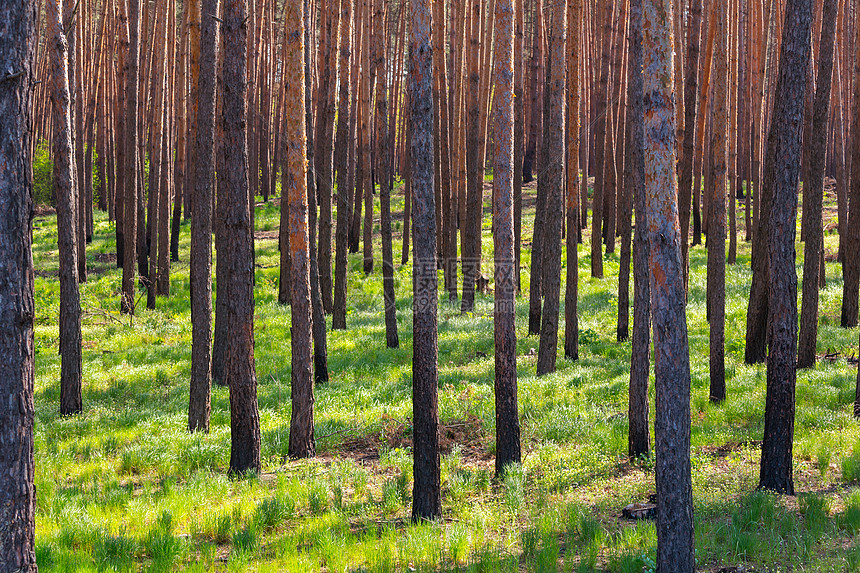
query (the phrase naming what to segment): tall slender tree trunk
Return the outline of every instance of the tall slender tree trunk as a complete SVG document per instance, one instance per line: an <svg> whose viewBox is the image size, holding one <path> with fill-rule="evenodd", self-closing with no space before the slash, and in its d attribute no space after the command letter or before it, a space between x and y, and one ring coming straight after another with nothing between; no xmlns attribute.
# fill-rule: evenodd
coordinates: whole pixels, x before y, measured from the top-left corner
<svg viewBox="0 0 860 573"><path fill-rule="evenodd" d="M230 391L231 425L231 454L229 471L232 476L248 471L259 472L261 440L259 415L257 403L257 383L254 362L254 269L252 255L252 231L250 210L248 148L246 132L247 91L247 0L227 0L224 7L222 28L224 52L223 75L224 88L222 121L224 145L230 152L225 154L224 190L219 185L219 200L225 203L222 222L224 237L223 246L219 256L225 259L225 276L229 298L227 310L227 327L230 334L230 343L227 347L224 377Z"/></svg>
<svg viewBox="0 0 860 573"><path fill-rule="evenodd" d="M858 295L860 295L860 257L856 256L860 249L860 98L860 51L860 22L855 22L854 27L855 32L853 62L853 91L855 95L851 123L851 174L848 201L848 218L845 241L845 251L842 262L844 276L841 315L841 327L852 328L858 325ZM856 13L858 5L857 1L853 2Z"/></svg>
<svg viewBox="0 0 860 573"><path fill-rule="evenodd" d="M308 213L310 280L313 338L314 371L314 381L318 383L329 381L327 354L327 337L324 305L320 288L320 281L317 251L317 178L315 170L316 160L318 156L315 152L315 130L312 91L313 82L310 74L305 74L305 91L304 89L308 158L307 189ZM311 26L305 25L305 46L311 46ZM307 69L311 69L311 49L307 48L304 52ZM305 17L310 18L310 0L304 0ZM323 161L331 162L330 144L323 154ZM329 202L331 197L329 182ZM329 132L328 140L331 140Z"/></svg>
<svg viewBox="0 0 860 573"><path fill-rule="evenodd" d="M212 208L214 191L215 159L216 76L217 65L218 28L215 18L219 12L219 0L206 0L203 9L205 16L202 21L201 32L199 87L198 128L193 144L196 148L196 174L193 188L187 190L192 193L192 206L194 213L191 224L190 280L192 324L192 360L188 426L190 431L208 431L209 427L211 375L212 313Z"/></svg>
<svg viewBox="0 0 860 573"><path fill-rule="evenodd" d="M327 314L332 312L331 240L333 175L332 163L333 153L333 136L335 101L335 87L337 83L337 70L336 66L338 51L338 0L322 0L321 9L325 14L325 32L321 37L319 72L319 95L317 103L317 118L315 140L317 147L315 158L320 209L319 218L318 262L320 289L324 309Z"/></svg>
<svg viewBox="0 0 860 573"><path fill-rule="evenodd" d="M475 287L480 270L480 261L481 253L477 252L478 240L477 236L481 231L483 200L483 161L480 155L480 132L479 102L480 80L479 57L479 34L482 4L479 0L472 0L472 6L468 70L466 134L467 192L464 217L464 229L462 242L463 294L461 309L462 313L470 312L474 309Z"/></svg>
<svg viewBox="0 0 860 573"><path fill-rule="evenodd" d="M125 156L126 164L124 176L125 188L123 223L124 246L121 309L123 313L134 314L135 306L135 264L138 252L138 201L139 171L137 145L138 141L138 88L140 45L140 0L128 0L129 19L129 45L125 67L126 80L125 97L126 102L125 119Z"/></svg>
<svg viewBox="0 0 860 573"><path fill-rule="evenodd" d="M685 284L688 271L688 256L693 176L695 137L700 49L700 40L702 24L702 0L689 0L689 13L687 17L687 49L684 59L685 71L684 94L684 130L678 177L679 181L679 206L682 258L684 262Z"/></svg>
<svg viewBox="0 0 860 573"><path fill-rule="evenodd" d="M837 17L840 4L835 0L824 0L819 47L818 75L813 110L811 138L805 143L810 152L808 178L804 183L804 214L808 214L808 224L804 249L802 296L797 365L801 368L809 368L815 364L818 323L819 294L818 289L819 268L823 243L822 210L826 152L833 66L833 58Z"/></svg>
<svg viewBox="0 0 860 573"><path fill-rule="evenodd" d="M31 250L33 213L31 167L32 86L36 76L35 63L38 17L36 3L24 0L10 0L0 4L0 19L3 23L3 32L0 36L0 67L3 71L0 81L0 165L0 216L0 266L3 270L3 279L0 283L0 351L4 364L0 372L0 475L4 476L0 482L0 573L35 573L37 569L35 550L35 527L36 493L34 483L34 319L35 315L33 265Z"/></svg>
<svg viewBox="0 0 860 573"><path fill-rule="evenodd" d="M521 275L522 199L524 140L524 89L523 76L524 60L523 56L524 32L524 0L514 0L515 33L514 38L514 58L513 62L514 70L514 158L513 189L514 197L514 227L515 273L518 294L522 286Z"/></svg>
<svg viewBox="0 0 860 573"><path fill-rule="evenodd" d="M371 109L373 77L371 46L372 27L381 25L381 23L371 21L371 10L369 0L362 0L363 8L364 31L362 35L363 48L362 52L361 95L360 104L362 109L361 114L361 142L359 151L362 159L363 171L361 179L361 185L364 190L364 221L362 238L363 246L363 268L365 275L369 275L373 270L373 173L373 165L371 160L373 115Z"/></svg>
<svg viewBox="0 0 860 573"><path fill-rule="evenodd" d="M339 67L340 73L339 82L340 88L337 131L335 146L335 166L337 174L337 216L335 266L335 276L332 330L346 330L346 307L348 248L350 217L349 190L349 152L347 148L351 147L350 126L351 83L350 81L352 0L341 0L341 30Z"/></svg>
<svg viewBox="0 0 860 573"><path fill-rule="evenodd" d="M282 191L282 202L286 194L289 205L289 243L291 266L291 372L291 398L292 404L289 445L289 457L294 458L313 457L315 452L313 406L314 400L312 357L312 311L311 307L307 185L305 104L305 30L303 0L287 0L284 24L287 28L287 43L284 54L284 65L287 97L285 114L288 161L287 189Z"/></svg>
<svg viewBox="0 0 860 573"><path fill-rule="evenodd" d="M716 36L716 54L714 62L714 79L713 124L711 129L710 150L710 188L706 189L710 198L707 211L708 215L707 312L710 328L709 336L710 350L710 400L718 403L725 399L725 279L726 199L727 147L726 143L728 74L728 4L719 2L714 13Z"/></svg>
<svg viewBox="0 0 860 573"><path fill-rule="evenodd" d="M767 387L764 436L762 446L759 487L794 496L792 447L794 425L797 337L797 278L795 268L795 233L801 151L802 121L806 86L805 75L810 55L810 31L813 17L812 0L788 0L786 8L779 71L774 98L773 117L769 134L764 179L764 195L771 194L770 221L766 235L759 234L755 240L766 243L769 272L768 296L770 312L768 323Z"/></svg>
<svg viewBox="0 0 860 573"><path fill-rule="evenodd" d="M495 13L495 56L494 81L495 93L494 156L493 171L495 278L494 323L495 357L496 476L501 476L508 464L521 462L520 429L517 404L516 333L515 322L515 299L517 284L514 273L513 192L513 160L514 154L513 125L514 121L513 58L514 8L512 0L496 0Z"/></svg>
<svg viewBox="0 0 860 573"><path fill-rule="evenodd" d="M566 242L567 268L565 302L565 357L572 360L578 360L578 277L579 202L580 108L580 60L582 24L582 0L574 0L569 4L568 21L567 67L568 71L567 94L568 123L567 134L567 158L566 173L567 177L566 200L566 219L567 227Z"/></svg>
<svg viewBox="0 0 860 573"><path fill-rule="evenodd" d="M644 150L645 135L644 128L642 17L642 0L631 0L630 13L630 58L628 82L628 119L630 136L626 161L631 164L631 177L627 192L633 195L635 206L635 223L633 253L634 284L633 323L628 413L629 424L628 441L628 454L631 459L649 454L650 445L648 387L650 364L650 305L648 221L646 202Z"/></svg>
<svg viewBox="0 0 860 573"><path fill-rule="evenodd" d="M599 84L593 97L596 99L595 150L595 178L592 205L591 258L591 272L593 278L603 278L603 264L602 241L604 190L605 184L604 167L607 130L607 106L609 98L609 68L611 56L611 50L608 45L611 41L612 33L612 15L614 1L607 1L603 3L603 15L600 21L604 28L603 37L603 47L600 66Z"/></svg>
<svg viewBox="0 0 860 573"><path fill-rule="evenodd" d="M549 42L548 75L543 152L540 183L544 179L547 192L543 247L542 283L544 299L537 365L537 375L555 372L557 357L560 296L561 264L561 241L564 204L562 193L564 182L564 97L566 78L566 28L567 24L566 3L553 1Z"/></svg>
<svg viewBox="0 0 860 573"><path fill-rule="evenodd" d="M410 4L410 66L408 78L411 119L411 161L414 202L412 215L414 220L413 305L413 429L414 454L413 469L414 479L412 517L413 521L441 518L441 489L437 391L438 377L437 315L438 287L437 282L435 200L433 185L433 120L431 22L431 10L428 0L413 0Z"/></svg>
<svg viewBox="0 0 860 573"><path fill-rule="evenodd" d="M376 119L375 123L376 141L376 170L379 186L381 226L383 291L386 334L386 347L391 348L399 347L396 310L390 202L392 180L390 154L390 144L388 118L388 71L386 66L387 58L386 42L378 25L374 40L380 44L375 51L376 55L375 67L376 71ZM376 22L381 23L386 5L385 0L374 0Z"/></svg>
<svg viewBox="0 0 860 573"><path fill-rule="evenodd" d="M644 83L645 182L649 236L651 276L650 281L654 335L656 404L655 434L656 462L655 470L658 512L657 525L657 567L659 571L690 572L695 570L690 449L690 372L680 234L679 228L675 168L675 119L673 97L672 0L643 0L643 45Z"/></svg>
<svg viewBox="0 0 860 573"><path fill-rule="evenodd" d="M72 140L72 124L68 72L68 45L61 20L62 0L49 0L46 6L47 32L51 64L51 99L53 114L53 147L54 177L57 211L60 289L60 347L61 361L60 392L60 413L65 416L82 412L82 368L80 298L78 282L77 249L77 181L74 176Z"/></svg>

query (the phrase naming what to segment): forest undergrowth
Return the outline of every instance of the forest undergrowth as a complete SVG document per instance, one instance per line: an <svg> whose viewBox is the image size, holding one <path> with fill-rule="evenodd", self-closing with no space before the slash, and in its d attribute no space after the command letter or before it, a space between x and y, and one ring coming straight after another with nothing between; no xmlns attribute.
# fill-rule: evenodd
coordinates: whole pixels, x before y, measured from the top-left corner
<svg viewBox="0 0 860 573"><path fill-rule="evenodd" d="M230 450L228 389L214 386L210 434L189 434L186 429L191 349L187 221L181 226L180 261L171 267L171 298L159 298L155 311L141 309L134 317L119 314L120 271L116 269L113 224L97 211L94 238L88 249L89 280L81 286L84 358L83 415L59 416L57 217L41 211L33 223L36 284L36 417L37 559L41 571L432 571L654 571L656 537L654 522L621 519L622 507L647 500L655 493L653 457L627 461L627 394L631 342L616 343L618 253L605 256L606 279L591 279L588 234L579 252L580 361L559 359L557 373L535 377L537 337L527 337L528 305L523 295L517 305L518 367L523 463L499 483L493 480L493 283L468 315L441 301L439 317L439 413L441 422L443 521L411 524L411 264L395 264L400 349L385 349L381 264L365 278L361 253L350 254L347 331L328 331L329 382L315 387L317 458L298 462L287 459L290 415L290 310L278 304L277 202L256 206L256 354L264 472L233 481L226 476ZM705 316L706 249L691 247L688 317L692 380L692 462L697 565L701 571L860 571L860 428L852 417L857 329L840 329L841 269L828 255L826 285L821 292L818 352L822 357L815 369L798 371L794 458L798 497L780 497L756 491L766 383L765 366L743 364L745 317L750 284L749 248L740 229L738 261L726 270L726 340L727 400L718 406L709 402L708 328ZM522 293L528 293L529 244L532 232L533 196L524 211ZM486 204L484 222L484 275L492 277L491 216ZM825 245L830 256L837 249L830 209L826 218ZM394 216L395 253L399 253L402 221ZM402 189L393 196L392 213L403 213ZM802 249L798 243L797 273L802 273Z"/></svg>

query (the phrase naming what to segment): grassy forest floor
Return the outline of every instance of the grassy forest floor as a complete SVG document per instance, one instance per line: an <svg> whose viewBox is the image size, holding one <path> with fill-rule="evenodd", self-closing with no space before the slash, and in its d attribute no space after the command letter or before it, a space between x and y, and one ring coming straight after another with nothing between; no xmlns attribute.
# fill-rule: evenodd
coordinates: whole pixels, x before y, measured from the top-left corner
<svg viewBox="0 0 860 573"><path fill-rule="evenodd" d="M653 458L633 465L626 460L630 342L616 343L618 253L607 256L605 279L591 279L588 242L579 249L581 359L573 363L560 357L556 374L535 377L537 338L527 336L527 300L517 299L519 393L524 463L501 483L493 482L494 421L492 295L479 295L475 312L465 316L443 303L439 312L439 409L442 426L443 522L411 525L411 265L396 265L397 308L401 347L385 349L378 213L374 273L365 279L359 254L350 255L347 331L329 332L328 347L331 382L316 387L317 459L293 462L286 459L290 416L290 310L277 304L277 205L257 206L256 359L262 430L263 474L233 481L226 477L230 445L228 391L214 386L210 435L186 433L191 346L188 255L189 223L182 224L180 262L172 264L171 298L159 298L155 311L144 310L144 296L133 319L119 314L120 273L115 267L114 225L98 212L94 239L87 252L90 276L82 287L84 358L84 414L68 418L59 417L58 303L56 217L48 213L35 217L33 247L36 269L36 416L37 558L41 571L371 571L653 571L656 540L654 522L622 520L619 513L627 503L644 502L655 492ZM857 350L858 330L840 329L841 271L837 262L827 262L827 284L821 293L818 353L839 352L838 358L798 373L795 457L796 498L756 492L766 384L765 367L743 365L745 316L750 278L748 245L740 234L738 263L727 270L726 354L728 399L718 406L708 402L708 328L705 318L706 251L701 245L691 249L688 319L692 377L692 458L697 564L702 571L860 571L860 468L860 428L852 417L856 368L845 361ZM491 216L484 217L484 262L492 264ZM525 213L523 243L531 245L533 208ZM523 292L528 293L529 250L523 250ZM828 218L827 250L836 251L837 237ZM395 254L400 252L401 219L395 219ZM403 195L398 189L392 211L402 213ZM802 246L798 243L797 275L802 273Z"/></svg>

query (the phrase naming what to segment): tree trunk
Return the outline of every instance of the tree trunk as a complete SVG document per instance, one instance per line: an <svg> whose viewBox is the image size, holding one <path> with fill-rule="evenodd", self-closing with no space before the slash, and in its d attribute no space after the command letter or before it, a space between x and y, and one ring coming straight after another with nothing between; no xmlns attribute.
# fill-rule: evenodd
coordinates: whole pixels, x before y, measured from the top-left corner
<svg viewBox="0 0 860 573"><path fill-rule="evenodd" d="M626 192L632 196L635 202L635 232L633 250L634 296L634 307L628 413L629 424L628 441L628 455L632 459L647 455L650 449L649 412L648 390L650 363L650 315L649 254L645 188L643 91L642 0L631 0L630 13L630 40L628 90L628 110L627 121L629 125L626 163L630 164L630 177Z"/></svg>
<svg viewBox="0 0 860 573"><path fill-rule="evenodd" d="M482 232L483 186L483 163L480 154L480 133L479 102L480 80L479 57L479 28L482 3L477 0L473 0L472 6L468 71L466 135L467 193L463 224L464 229L462 242L463 294L461 305L461 312L466 313L474 309L475 287L480 270L480 260L481 254L478 250L478 235Z"/></svg>
<svg viewBox="0 0 860 573"><path fill-rule="evenodd" d="M514 119L513 60L514 9L512 0L495 0L495 93L494 158L493 171L495 279L494 321L495 354L496 476L502 476L507 465L521 462L520 433L517 403L516 335L515 320L515 298L517 286L514 270L515 260L513 244L514 239L513 226L513 125Z"/></svg>
<svg viewBox="0 0 860 573"><path fill-rule="evenodd" d="M314 373L314 381L318 383L327 382L329 378L327 356L327 341L325 311L320 288L319 268L317 254L317 194L315 166L318 155L315 151L315 130L312 95L312 79L310 74L306 74L304 91L308 157L307 185L310 281L313 337ZM311 46L311 26L305 24L305 46ZM305 49L304 54L307 69L311 69L311 49ZM310 18L310 0L304 0L305 17ZM323 153L324 161L328 161L330 169L331 156L329 144L327 153ZM331 185L329 180L329 202L331 195L330 191ZM329 129L328 141L331 141Z"/></svg>
<svg viewBox="0 0 860 573"><path fill-rule="evenodd" d="M684 94L684 131L682 149L678 171L679 187L679 206L682 259L684 263L685 277L687 273L691 208L693 185L694 152L696 137L696 121L701 30L702 26L702 0L690 0L687 30L687 51L684 58L685 71Z"/></svg>
<svg viewBox="0 0 860 573"><path fill-rule="evenodd" d="M514 132L513 136L514 154L513 192L514 196L514 226L515 274L517 293L521 292L522 285L521 274L522 203L524 139L524 93L523 76L524 60L523 55L524 33L524 0L514 0L515 33L514 40Z"/></svg>
<svg viewBox="0 0 860 573"><path fill-rule="evenodd" d="M3 279L0 283L0 351L5 365L0 372L0 474L4 477L0 481L0 573L35 573L37 569L34 547L36 498L34 483L34 298L33 264L31 251L33 214L31 168L31 88L36 76L34 68L38 15L35 3L23 0L10 0L0 4L0 19L3 23L3 32L0 36L0 68L4 76L0 82L0 123L3 135L0 142L0 208L0 265L3 269Z"/></svg>
<svg viewBox="0 0 860 573"><path fill-rule="evenodd" d="M350 76L351 45L350 38L351 34L352 0L341 0L341 30L339 67L340 71L338 83L340 88L337 129L335 147L335 165L337 176L337 216L335 266L335 277L332 330L346 330L346 307L348 251L350 216L348 174L349 169L348 160L348 149L351 145L350 136L350 104L352 98Z"/></svg>
<svg viewBox="0 0 860 573"><path fill-rule="evenodd" d="M794 495L792 449L794 424L797 338L797 278L795 268L795 236L804 100L806 86L805 75L810 55L810 30L813 16L812 0L789 0L786 9L778 78L774 97L773 118L769 134L764 179L764 195L771 193L770 220L766 235L758 235L755 240L766 243L769 272L768 297L770 304L768 327L767 392L759 487L779 493ZM761 218L766 217L763 204Z"/></svg>
<svg viewBox="0 0 860 573"><path fill-rule="evenodd" d="M568 31L567 60L568 76L567 91L568 95L567 162L566 215L567 229L566 242L567 268L565 302L565 357L572 360L578 360L578 271L579 203L580 107L580 58L582 21L582 0L575 0L569 5L568 16Z"/></svg>
<svg viewBox="0 0 860 573"><path fill-rule="evenodd" d="M282 191L282 202L286 196L289 203L289 245L291 265L291 396L292 406L290 426L289 453L290 458L313 457L315 453L313 404L314 397L312 361L312 321L310 279L307 189L305 102L305 32L302 0L287 0L284 23L288 30L284 56L284 78L287 83L285 116L288 163L287 188Z"/></svg>
<svg viewBox="0 0 860 573"><path fill-rule="evenodd" d="M386 4L383 0L374 0L376 26L375 41L381 43L375 51L376 57L374 64L376 71L376 120L375 124L376 140L376 171L379 184L382 249L382 267L384 306L386 333L386 347L391 348L399 348L399 342L397 324L390 205L390 196L393 177L390 172L390 144L388 118L388 75L386 65L386 43L380 29Z"/></svg>
<svg viewBox="0 0 860 573"><path fill-rule="evenodd" d="M126 105L125 116L125 156L126 164L124 176L125 188L123 223L124 246L121 309L123 313L134 314L136 293L135 284L135 264L137 260L138 210L138 194L139 178L137 145L138 141L138 87L140 44L140 0L128 0L129 19L129 46L125 65L126 83L125 94Z"/></svg>
<svg viewBox="0 0 860 573"><path fill-rule="evenodd" d="M259 472L261 466L260 453L261 443L259 414L257 404L257 383L254 362L254 269L252 255L252 235L248 169L248 147L246 135L247 83L247 0L228 0L224 7L222 31L224 51L223 76L224 87L222 124L224 147L231 151L225 154L224 190L219 187L220 200L225 203L224 218L220 223L224 229L224 242L219 257L225 258L225 276L229 298L227 313L227 329L230 334L230 343L227 348L224 377L230 391L231 429L231 453L229 473L235 475L248 471Z"/></svg>
<svg viewBox="0 0 860 573"><path fill-rule="evenodd" d="M603 37L603 52L601 59L599 77L599 84L593 97L596 101L595 150L595 178L592 205L591 258L591 272L593 278L603 278L602 230L603 222L603 200L605 181L604 172L605 150L605 143L607 135L607 122L606 113L609 96L609 66L612 53L607 44L611 42L613 1L605 1L603 5L603 16L600 21L604 28Z"/></svg>
<svg viewBox="0 0 860 573"><path fill-rule="evenodd" d="M196 170L194 186L188 190L192 194L192 206L194 213L191 223L190 280L192 324L192 360L188 425L189 431L208 431L210 410L212 322L212 208L214 189L215 161L215 117L218 28L215 18L219 12L219 0L206 0L203 10L206 16L202 19L201 34L199 86L198 129L193 143L196 147Z"/></svg>
<svg viewBox="0 0 860 573"><path fill-rule="evenodd" d="M565 203L562 198L562 189L564 182L564 95L566 79L566 4L555 1L552 5L551 26L548 50L548 79L544 130L543 157L541 164L542 179L546 181L546 213L543 243L542 286L544 301L537 365L537 375L554 372L556 367L560 298L562 223Z"/></svg>
<svg viewBox="0 0 860 573"><path fill-rule="evenodd" d="M853 67L853 91L855 95L853 105L851 136L852 141L850 189L848 199L848 217L845 241L845 255L842 262L844 275L841 317L841 327L852 328L858 325L858 294L860 294L860 257L856 256L860 249L860 98L860 49L860 22L854 24L855 31Z"/></svg>
<svg viewBox="0 0 860 573"><path fill-rule="evenodd" d="M711 188L707 190L711 198L707 212L709 216L707 255L707 289L709 328L710 401L721 402L726 398L725 375L725 294L726 184L727 162L726 128L728 120L727 104L728 76L728 5L718 0L715 13L716 43L716 53L713 72L715 77L713 111L713 121L710 145Z"/></svg>
<svg viewBox="0 0 860 573"><path fill-rule="evenodd" d="M672 27L672 0L644 0L643 5L643 49L644 75L645 185L647 196L651 276L650 282L654 336L656 402L655 437L656 444L657 537L657 567L659 571L691 572L695 569L690 451L690 371L677 198L675 170L675 123L673 98Z"/></svg>
<svg viewBox="0 0 860 573"><path fill-rule="evenodd" d="M412 125L411 132L411 161L414 198L413 213L414 226L413 299L413 403L414 477L412 519L416 521L441 517L441 495L437 389L438 381L437 313L438 287L437 282L435 200L433 185L433 148L432 49L430 40L431 20L430 6L427 0L413 0L410 4L410 67L408 76Z"/></svg>
<svg viewBox="0 0 860 573"><path fill-rule="evenodd" d="M320 209L319 219L318 262L320 289L324 309L327 314L332 312L331 242L333 174L332 160L333 156L333 133L334 123L336 72L335 66L338 49L337 41L338 27L338 0L322 0L321 9L326 15L325 32L321 40L319 70L319 95L317 103L317 118L315 140L318 147L315 159Z"/></svg>
<svg viewBox="0 0 860 573"><path fill-rule="evenodd" d="M65 416L82 412L82 368L80 298L78 282L77 249L77 181L74 176L70 98L68 71L68 45L61 20L62 0L48 0L46 8L47 30L51 64L51 100L53 112L53 148L54 180L57 210L60 289L60 340L59 345L61 358L60 397L60 413Z"/></svg>
<svg viewBox="0 0 860 573"><path fill-rule="evenodd" d="M819 270L823 241L822 208L829 112L830 104L836 24L839 4L836 0L824 0L819 47L818 75L813 110L811 138L805 143L809 149L809 169L807 179L804 183L804 214L808 214L808 225L805 238L802 295L802 308L800 323L797 366L801 368L813 367L816 360L816 346L818 327L819 294L818 289Z"/></svg>

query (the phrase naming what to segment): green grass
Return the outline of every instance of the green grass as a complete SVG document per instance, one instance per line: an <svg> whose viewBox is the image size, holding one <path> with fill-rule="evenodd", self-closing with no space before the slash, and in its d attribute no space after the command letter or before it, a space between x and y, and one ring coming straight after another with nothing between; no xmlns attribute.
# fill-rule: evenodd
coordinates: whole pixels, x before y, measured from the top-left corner
<svg viewBox="0 0 860 573"><path fill-rule="evenodd" d="M108 256L115 251L113 224L97 212L94 241L88 248L89 279L82 287L84 358L84 414L67 418L59 417L58 303L56 219L49 215L35 218L33 249L36 267L36 412L37 558L42 571L503 571L653 571L656 543L655 524L620 521L620 508L654 493L653 456L631 465L626 459L630 342L616 343L618 253L605 257L606 279L591 279L588 240L579 248L581 360L559 360L556 374L535 378L537 338L527 336L527 301L521 297L517 309L517 343L523 462L499 483L492 481L494 445L492 296L478 296L475 311L465 316L443 302L439 312L439 409L442 425L443 521L411 525L411 265L399 265L401 220L394 221L399 350L385 349L380 262L368 278L361 271L361 253L350 256L347 332L328 332L330 383L316 387L315 415L318 458L304 461L287 460L290 413L290 310L277 304L277 241L257 241L256 303L256 360L263 445L263 473L238 480L226 478L230 447L228 390L213 386L211 433L191 436L186 431L191 334L188 294L189 223L182 223L179 263L172 264L170 298L159 298L155 311L140 309L133 319L119 315L120 274ZM860 430L851 416L856 372L843 361L798 372L795 456L796 499L755 492L766 387L764 366L743 365L745 314L750 278L749 245L740 241L738 263L727 269L727 401L716 406L708 401L708 328L704 314L706 250L692 247L688 317L692 378L692 456L697 562L703 571L741 564L759 569L858 570L860 551L855 536L860 524ZM841 273L836 263L827 263L827 284L821 292L820 351L856 352L858 331L839 328ZM256 226L259 231L277 229L279 209L270 204L257 207ZM489 214L484 221L484 273L492 277L492 241ZM529 250L523 251L523 293L528 293ZM530 244L533 212L524 215L524 241ZM402 213L403 195L394 195L394 215ZM836 235L826 235L827 248L835 249Z"/></svg>

